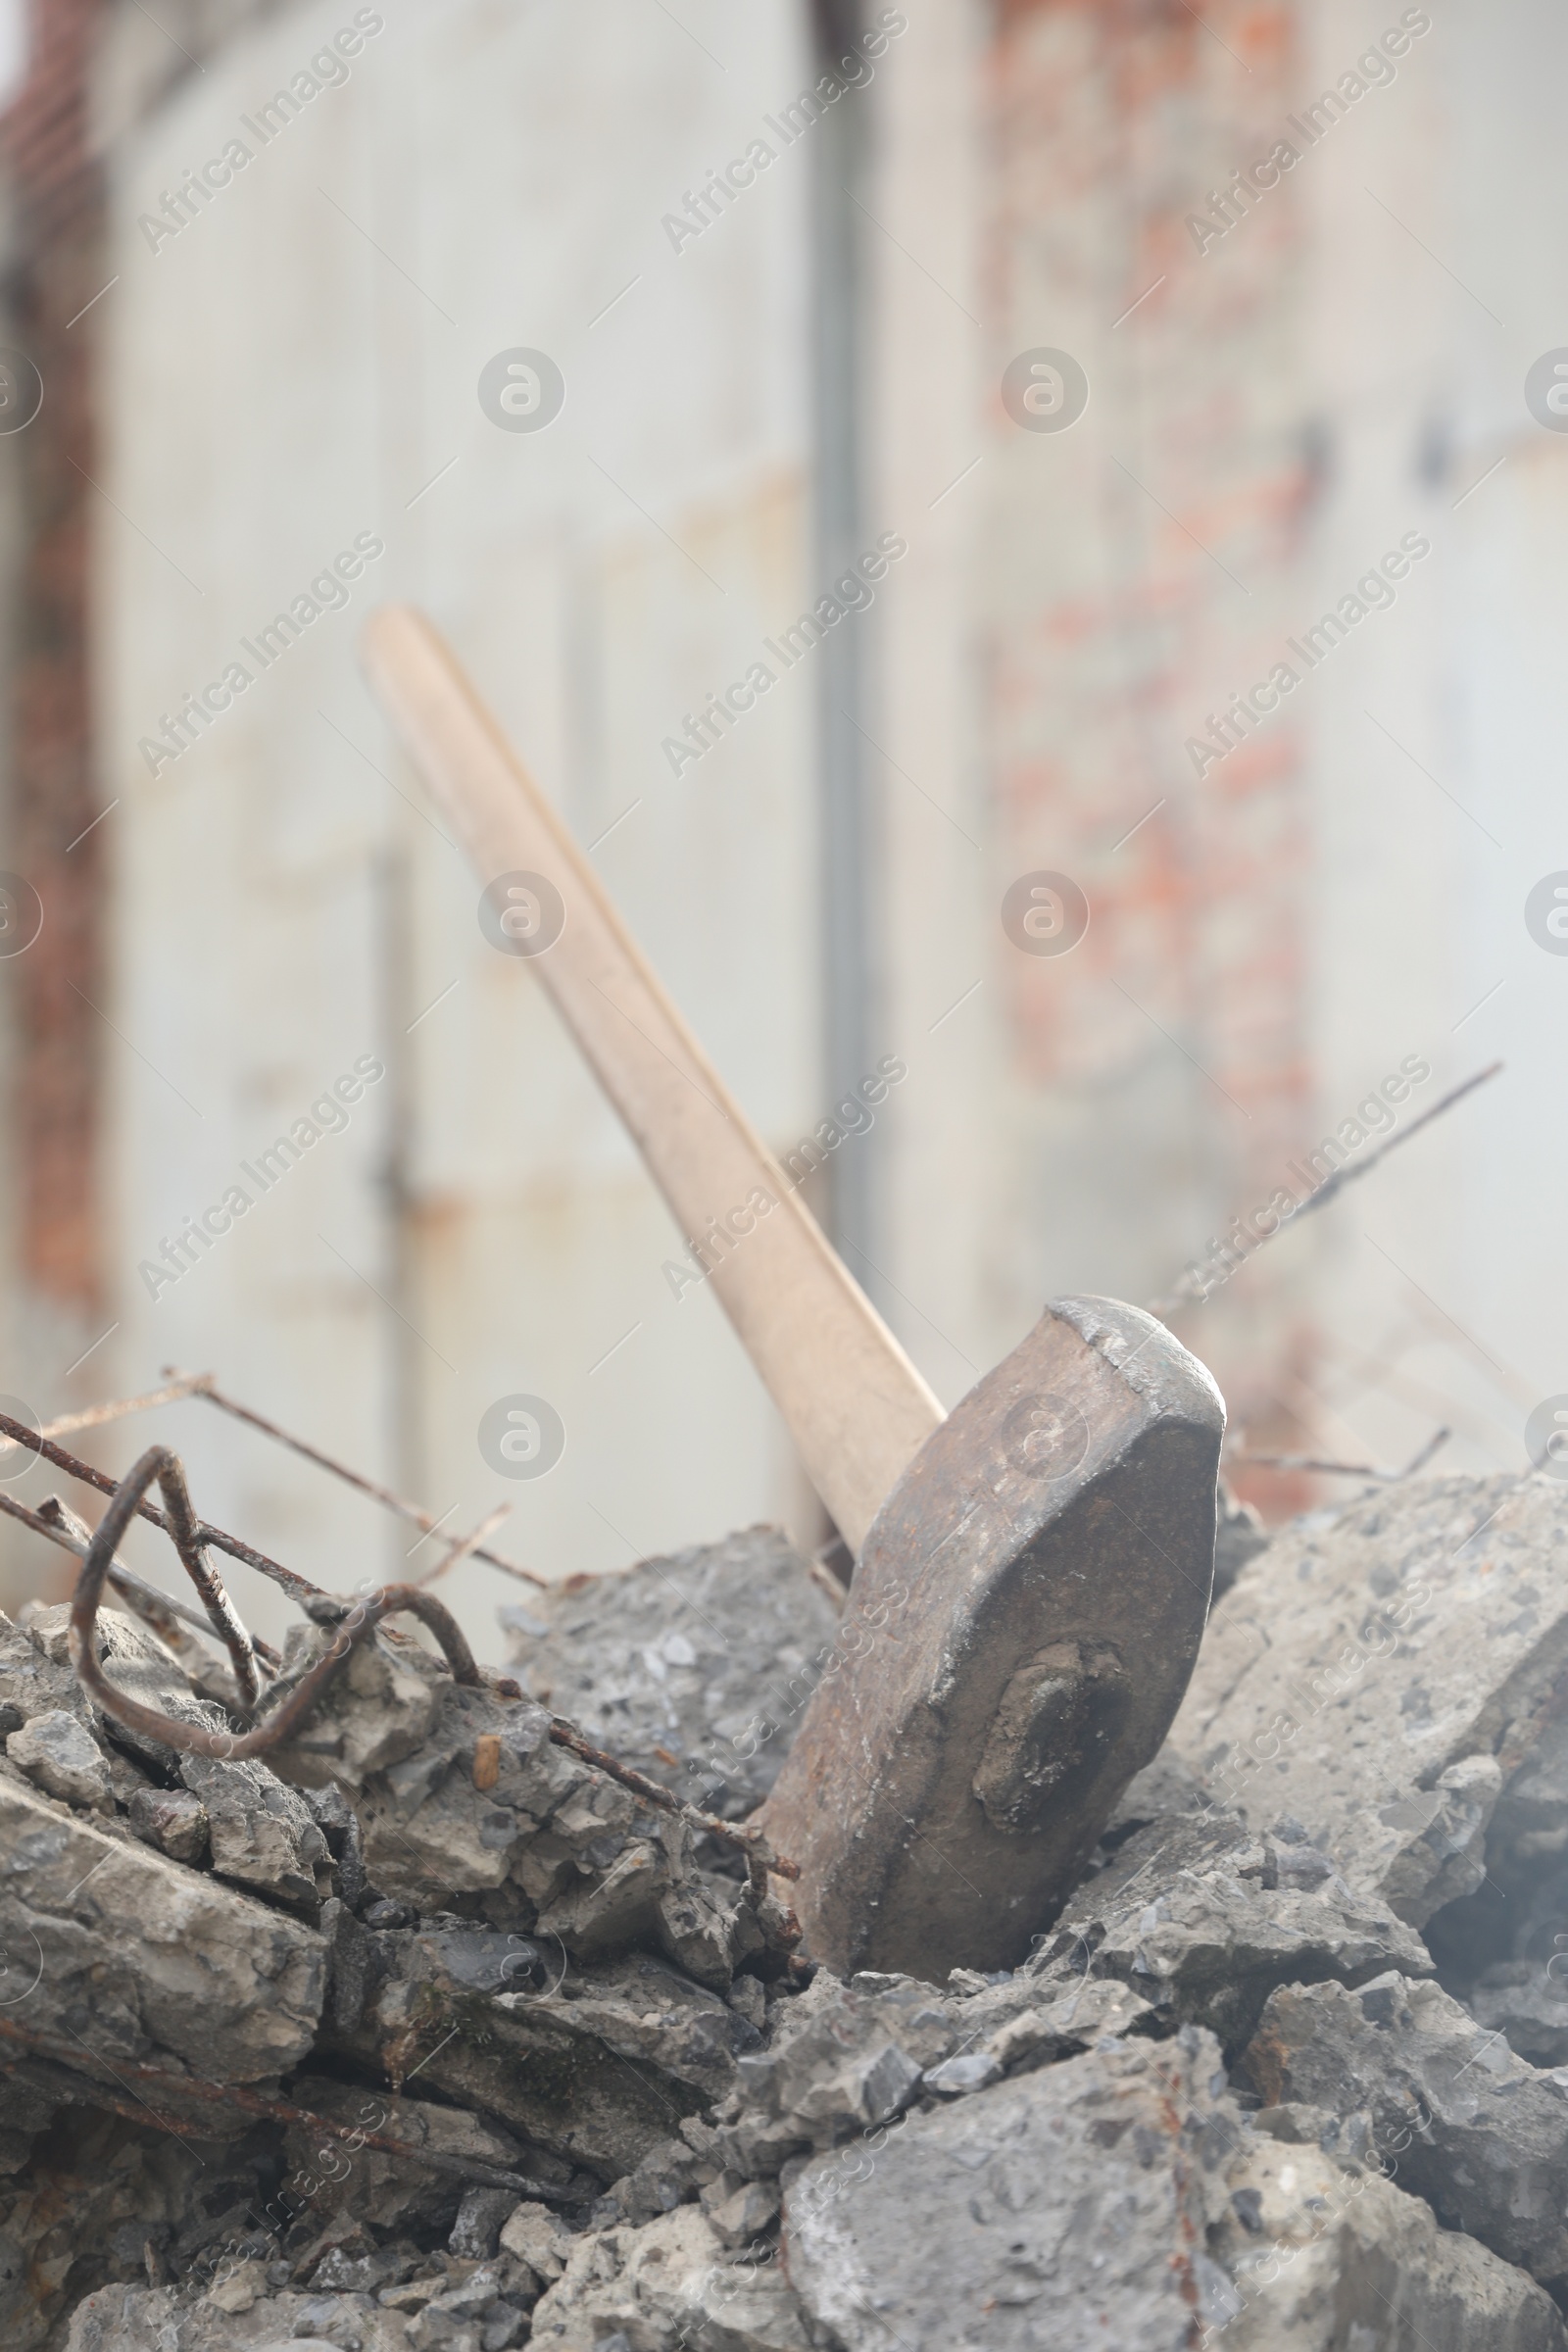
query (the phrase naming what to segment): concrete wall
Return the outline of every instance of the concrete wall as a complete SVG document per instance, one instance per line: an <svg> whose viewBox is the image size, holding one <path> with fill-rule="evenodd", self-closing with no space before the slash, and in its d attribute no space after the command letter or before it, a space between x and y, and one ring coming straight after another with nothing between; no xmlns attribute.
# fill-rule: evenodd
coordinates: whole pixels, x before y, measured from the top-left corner
<svg viewBox="0 0 1568 2352"><path fill-rule="evenodd" d="M565 814L745 1104L782 1146L818 1118L809 687L788 677L730 739L673 776L661 745L805 600L805 157L786 151L731 213L674 251L661 218L798 89L807 71L796 11L763 6L737 41L706 11L712 47L633 0L601 11L592 43L564 10L472 4L389 8L342 85L319 94L177 235L150 250L137 219L316 54L352 10L289 10L239 32L115 147L108 382L117 387L101 553L104 759L117 815L113 1238L116 1382L142 1385L165 1360L217 1368L237 1394L465 1523L501 1495L514 1505L503 1547L547 1574L602 1566L767 1514L812 1523L785 1438L710 1296L672 1293L661 1269L679 1239L524 965L495 954L477 928L478 885L424 806L355 671L355 632L376 601L413 598L444 627ZM401 1568L410 1544L354 1499L195 1405L179 1414L203 1509L331 1582ZM363 1054L387 1074L175 1283L137 1270L242 1173ZM486 1406L516 1391L547 1396L567 1426L565 1457L547 1479L504 1486L479 1457L475 1430ZM503 432L480 411L475 382L494 353L542 347L565 374L566 407L546 432ZM351 591L264 672L240 647L363 532L385 544ZM137 742L237 655L258 675L188 750L151 775ZM506 1594L489 1570L454 1580L466 1613Z"/></svg>

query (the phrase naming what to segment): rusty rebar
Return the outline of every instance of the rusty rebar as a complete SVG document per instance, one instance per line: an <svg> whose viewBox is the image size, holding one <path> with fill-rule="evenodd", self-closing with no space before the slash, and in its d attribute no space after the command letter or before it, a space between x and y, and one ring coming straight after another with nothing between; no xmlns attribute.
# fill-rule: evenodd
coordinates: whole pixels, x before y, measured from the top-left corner
<svg viewBox="0 0 1568 2352"><path fill-rule="evenodd" d="M220 1579L206 1559L179 1458L164 1446L149 1447L89 1541L73 1606L73 1645L79 1630L89 1648L91 1675L77 1663L78 1679L92 1689L94 1676L106 1690L114 1689L102 1677L91 1637L103 1585L115 1564L115 1553L130 1514L130 1507L116 1509L127 1492L136 1502L156 1477L167 1506L164 1520L182 1563L201 1599L209 1621L228 1652L241 1704L247 1712L254 1707L262 1690L256 1655L250 1637ZM91 1607L83 1625L78 1625L82 1594L91 1586Z"/></svg>
<svg viewBox="0 0 1568 2352"><path fill-rule="evenodd" d="M422 1589L428 1588L469 1556L481 1556L481 1541L510 1515L512 1505L503 1503L496 1506L469 1534L455 1541L434 1567L414 1581Z"/></svg>
<svg viewBox="0 0 1568 2352"><path fill-rule="evenodd" d="M305 1587L305 1611L318 1623L337 1621L332 1642L283 1700L246 1733L220 1732L171 1719L121 1692L101 1671L92 1638L103 1588L113 1566L115 1550L134 1515L148 1515L177 1542L170 1513L154 1513L142 1498L155 1478L169 1500L168 1471L179 1475L178 1459L165 1447L148 1449L120 1483L87 1550L72 1605L71 1651L78 1678L101 1708L122 1724L178 1750L233 1760L262 1755L281 1744L303 1723L351 1653L389 1615L406 1612L418 1617L439 1642L457 1684L489 1690L501 1699L522 1700L527 1694L513 1677L483 1677L454 1617L432 1592L416 1583L386 1586L351 1605L313 1587ZM646 1775L603 1750L566 1719L552 1716L550 1739L648 1802L731 1846L780 1877L799 1879L800 1866L773 1851L763 1833L703 1813ZM187 1494L181 1523L187 1538L210 1532L190 1511ZM195 1580L186 1548L179 1555Z"/></svg>
<svg viewBox="0 0 1568 2352"><path fill-rule="evenodd" d="M220 1550L260 1572L298 1599L319 1596L322 1589L210 1523L196 1522L195 1533L200 1544ZM114 1497L119 1490L116 1480L26 1426L0 1411L0 1432L106 1496ZM136 1504L136 1515L173 1536L166 1514L142 1499Z"/></svg>
<svg viewBox="0 0 1568 2352"><path fill-rule="evenodd" d="M261 1724L242 1734L216 1733L203 1726L178 1722L128 1697L106 1678L98 1661L92 1635L104 1585L117 1545L148 1488L157 1479L173 1515L178 1506L171 1490L180 1485L177 1459L166 1447L150 1447L123 1478L89 1546L72 1605L71 1653L79 1680L101 1708L122 1724L180 1751L237 1760L264 1753L279 1744L302 1722L349 1653L388 1615L405 1610L417 1616L441 1643L457 1683L478 1686L479 1672L460 1628L441 1602L416 1586L388 1586L344 1610L328 1648L282 1702ZM175 1539L182 1562L195 1581L194 1549ZM338 1610L344 1607L327 1595L318 1595ZM185 1533L200 1525L190 1516Z"/></svg>
<svg viewBox="0 0 1568 2352"><path fill-rule="evenodd" d="M211 1623L228 1652L242 1710L248 1714L255 1708L262 1689L253 1642L221 1581L207 1558L179 1457L167 1447L154 1446L142 1457L157 1478L175 1550L200 1598Z"/></svg>
<svg viewBox="0 0 1568 2352"><path fill-rule="evenodd" d="M117 1558L108 1571L108 1582L122 1599L167 1641L173 1624L208 1634L212 1629L204 1615L146 1581ZM86 1556L93 1531L54 1495L47 1496L35 1511L0 1490L0 1514L8 1515L80 1559ZM258 1657L274 1670L280 1662L279 1653L259 1637L251 1637Z"/></svg>
<svg viewBox="0 0 1568 2352"><path fill-rule="evenodd" d="M1450 1428L1442 1427L1433 1434L1401 1468L1387 1468L1369 1464L1353 1464L1305 1455L1243 1452L1228 1457L1230 1464L1239 1467L1262 1467L1297 1472L1364 1478L1380 1484L1400 1483L1425 1467L1451 1436Z"/></svg>
<svg viewBox="0 0 1568 2352"><path fill-rule="evenodd" d="M198 1376L174 1376L172 1385L160 1391L129 1398L113 1400L61 1416L43 1425L42 1435L54 1439L84 1429L102 1426L132 1414L185 1398L194 1392Z"/></svg>
<svg viewBox="0 0 1568 2352"><path fill-rule="evenodd" d="M181 1385L181 1393L202 1396L234 1418L244 1422L375 1500L428 1536L442 1524L434 1515L351 1468L318 1446L286 1431L266 1416L228 1396L217 1387L215 1374L179 1375L172 1365L164 1369ZM545 1590L551 1581L477 1544L472 1555L517 1579Z"/></svg>

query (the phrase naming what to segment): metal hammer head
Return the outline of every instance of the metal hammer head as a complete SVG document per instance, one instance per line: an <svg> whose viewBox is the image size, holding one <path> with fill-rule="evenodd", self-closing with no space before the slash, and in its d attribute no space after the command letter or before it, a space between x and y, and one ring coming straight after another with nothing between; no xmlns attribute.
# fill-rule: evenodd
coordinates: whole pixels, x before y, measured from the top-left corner
<svg viewBox="0 0 1568 2352"><path fill-rule="evenodd" d="M1125 1784L1158 1749L1187 1686L1204 1624L1211 1587L1222 1399L1208 1372L1152 1316L1116 1301L1088 1298L1054 1300L1031 1335L927 1439L872 1522L856 1573L844 1626L760 1821L770 1838L803 1865L797 1899L811 1956L840 1971L871 1967L941 1980L952 1967L1013 1967L1070 1891Z"/></svg>

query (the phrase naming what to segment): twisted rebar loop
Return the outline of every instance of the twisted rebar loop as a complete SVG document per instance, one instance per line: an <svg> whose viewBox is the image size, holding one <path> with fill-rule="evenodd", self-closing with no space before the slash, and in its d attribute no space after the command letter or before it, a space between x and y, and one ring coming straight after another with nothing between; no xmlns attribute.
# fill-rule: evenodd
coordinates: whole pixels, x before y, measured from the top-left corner
<svg viewBox="0 0 1568 2352"><path fill-rule="evenodd" d="M103 1710L127 1727L177 1750L236 1761L275 1748L299 1727L353 1650L391 1614L412 1613L425 1625L442 1648L456 1684L489 1690L501 1699L520 1701L526 1694L514 1678L482 1674L453 1614L424 1586L389 1584L351 1606L284 1570L290 1591L315 1623L336 1625L332 1642L284 1701L248 1733L218 1732L172 1719L129 1697L109 1681L99 1664L94 1640L97 1612L119 1544L133 1515L150 1513L143 1496L156 1478L169 1507L164 1523L228 1648L243 1690L240 1656L249 1659L248 1713L255 1705L257 1675L249 1638L202 1548L201 1538L213 1532L193 1514L179 1458L169 1447L149 1447L118 1486L85 1553L72 1606L70 1640L72 1660L78 1679ZM551 1716L550 1738L650 1803L745 1853L759 1894L765 1871L790 1880L800 1877L800 1865L774 1851L761 1830L703 1813L647 1776L591 1743L575 1724ZM41 1442L20 1433L39 1450Z"/></svg>
<svg viewBox="0 0 1568 2352"><path fill-rule="evenodd" d="M480 1687L480 1671L454 1616L431 1592L409 1584L385 1586L344 1611L329 1646L289 1695L261 1725L243 1733L217 1733L203 1726L179 1722L134 1700L110 1682L100 1666L93 1636L104 1586L119 1544L155 1478L163 1494L174 1545L232 1659L247 1714L261 1693L252 1644L221 1584L203 1554L179 1458L169 1448L155 1446L145 1452L119 1485L88 1548L73 1599L70 1634L72 1660L78 1678L100 1707L120 1722L177 1750L232 1760L257 1756L276 1746L298 1727L354 1647L371 1634L386 1616L406 1611L418 1616L441 1645L457 1683Z"/></svg>

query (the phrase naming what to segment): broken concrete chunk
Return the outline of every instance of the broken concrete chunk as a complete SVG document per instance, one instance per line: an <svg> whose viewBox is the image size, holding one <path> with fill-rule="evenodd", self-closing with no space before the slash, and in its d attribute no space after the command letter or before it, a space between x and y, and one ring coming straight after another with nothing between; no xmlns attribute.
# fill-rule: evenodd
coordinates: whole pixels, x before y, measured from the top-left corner
<svg viewBox="0 0 1568 2352"><path fill-rule="evenodd" d="M195 1864L206 1854L209 1838L209 1822L206 1808L198 1797L185 1788L170 1789L149 1788L137 1791L130 1799L126 1815L135 1834L175 1861Z"/></svg>
<svg viewBox="0 0 1568 2352"><path fill-rule="evenodd" d="M451 2230L466 2191L462 2177L367 2144L359 2147L297 2123L288 2127L283 2145L289 2168L281 2190L287 2208L303 2207L316 2219L339 2213L381 2230L421 2227ZM445 2157L526 2177L528 2168L523 2147L514 2137L464 2111L429 2101L385 2093L317 2076L298 2077L291 2093L294 2104L355 2132L383 2134Z"/></svg>
<svg viewBox="0 0 1568 2352"><path fill-rule="evenodd" d="M864 1976L846 1984L823 1970L806 1992L781 2011L770 2048L738 2061L747 2108L787 2125L802 2143L819 2146L883 2124L908 2106L927 2067L937 2066L951 2054L958 2038L948 2004L915 1979Z"/></svg>
<svg viewBox="0 0 1568 2352"><path fill-rule="evenodd" d="M516 2203L499 2232L499 2247L526 2265L541 2279L551 2282L563 2274L573 2245L573 2235L553 2209L532 2199Z"/></svg>
<svg viewBox="0 0 1568 2352"><path fill-rule="evenodd" d="M687 2206L637 2229L615 2228L577 2241L563 2278L541 2298L533 2313L531 2342L549 2352L607 2352L619 2339L646 2352L808 2352L812 2342L789 2284L775 2261L738 2262L698 2207Z"/></svg>
<svg viewBox="0 0 1568 2352"><path fill-rule="evenodd" d="M382 1981L345 2047L373 2069L419 2080L438 2094L478 2106L569 2165L579 2165L606 2184L627 2175L687 2117L736 2087L735 2054L755 2044L756 2033L726 2002L651 1954L568 1966L560 1947L492 1929L456 1927L380 1935Z"/></svg>
<svg viewBox="0 0 1568 2352"><path fill-rule="evenodd" d="M1546 1961L1502 1962L1485 1970L1468 1992L1465 2005L1480 2027L1502 2032L1513 2051L1539 2069L1551 2070L1568 2066L1568 1968L1563 1952L1556 1952Z"/></svg>
<svg viewBox="0 0 1568 2352"><path fill-rule="evenodd" d="M1225 2317L1223 2274L1205 2274L1204 2233L1224 2202L1240 2126L1212 2038L1188 2028L1172 2043L1109 2045L905 2122L871 2144L813 2159L794 2176L783 2200L787 2273L809 2318L849 2352L886 2352L891 2340L913 2352L1087 2352L1088 2346L1137 2346L1140 2352L1189 2352L1197 2321Z"/></svg>
<svg viewBox="0 0 1568 2352"><path fill-rule="evenodd" d="M181 2352L409 2352L408 2325L400 2315L379 2309L367 2295L320 2296L284 2290L229 2310L233 2294L195 2297L180 2288L114 2284L85 2299L74 2313L64 2352L170 2352L176 2344Z"/></svg>
<svg viewBox="0 0 1568 2352"><path fill-rule="evenodd" d="M368 1776L351 1791L363 1835L363 1869L382 1893L426 1913L440 1910L456 1895L484 1895L492 1920L558 1943L584 1960L650 1945L662 1948L701 1982L722 1990L743 1959L787 1946L788 1926L776 1903L759 1900L748 1883L717 1879L700 1867L692 1831L683 1820L645 1801L552 1741L545 1709L448 1682L434 1682L427 1691L428 1734L416 1751ZM298 1757L290 1750L279 1757L281 1769L294 1771Z"/></svg>
<svg viewBox="0 0 1568 2352"><path fill-rule="evenodd" d="M1171 1740L1180 1754L1258 1831L1286 1809L1308 1825L1356 1891L1379 1894L1412 1926L1482 1883L1486 1825L1498 1794L1559 1708L1558 1681L1568 1643L1568 1509L1560 1483L1544 1477L1477 1479L1417 1479L1362 1498L1325 1524L1315 1514L1279 1534L1216 1607Z"/></svg>
<svg viewBox="0 0 1568 2352"><path fill-rule="evenodd" d="M513 1662L532 1696L582 1726L590 1739L704 1809L738 1819L753 1810L770 1788L839 1632L839 1614L781 1530L757 1526L712 1544L639 1562L623 1572L568 1579L500 1616L516 1640Z"/></svg>
<svg viewBox="0 0 1568 2352"><path fill-rule="evenodd" d="M352 1793L373 1776L418 1752L431 1732L444 1676L429 1654L411 1645L396 1647L379 1631L357 1645L296 1735L270 1755L278 1775L302 1788L336 1786ZM294 1625L286 1638L283 1670L269 1693L270 1704L279 1703L331 1643L331 1629Z"/></svg>
<svg viewBox="0 0 1568 2352"><path fill-rule="evenodd" d="M80 2037L94 2050L156 2065L186 2066L210 2081L252 2082L297 2064L310 2047L320 2014L325 1973L322 1941L307 1927L132 1840L115 1840L9 1779L0 1780L0 1943L16 1961L36 1954L39 1980L24 2000L6 2010L8 2020L25 2028Z"/></svg>
<svg viewBox="0 0 1568 2352"><path fill-rule="evenodd" d="M1516 2057L1499 2032L1488 2032L1435 1984L1412 1983L1392 1971L1353 1991L1339 1985L1289 1986L1270 1997L1244 2067L1265 2107L1284 2100L1370 2118L1376 2148L1394 2159L1401 2184L1426 2198L1446 2228L1463 2230L1538 2278L1561 2301L1568 2291L1568 2086Z"/></svg>
<svg viewBox="0 0 1568 2352"><path fill-rule="evenodd" d="M213 1867L219 1874L295 1906L314 1910L318 1900L317 1875L328 1866L326 1841L303 1797L257 1759L235 1761L183 1753L177 1762L181 1780L207 1811Z"/></svg>
<svg viewBox="0 0 1568 2352"><path fill-rule="evenodd" d="M91 1734L74 1715L59 1708L37 1713L5 1740L6 1755L40 1788L74 1806L102 1811L114 1809L110 1766Z"/></svg>
<svg viewBox="0 0 1568 2352"><path fill-rule="evenodd" d="M1375 2352L1380 2347L1408 2346L1424 2352L1563 2352L1568 2339L1551 2299L1524 2274L1468 2238L1440 2228L1427 2204L1375 2172L1333 2162L1315 2147L1282 2145L1249 2134L1241 2143L1245 2168L1230 2177L1231 2193L1208 2236L1207 2255L1230 2287L1210 2278L1209 2303L1230 2315L1210 2322L1205 2343L1233 2352Z"/></svg>
<svg viewBox="0 0 1568 2352"><path fill-rule="evenodd" d="M92 1724L92 1711L69 1662L63 1655L57 1664L28 1629L0 1614L0 1706L8 1709L8 1730L14 1731L37 1714L58 1709L70 1713L85 1727ZM102 1611L101 1624L113 1613Z"/></svg>
<svg viewBox="0 0 1568 2352"><path fill-rule="evenodd" d="M1331 1977L1353 1984L1394 1966L1410 1975L1431 1973L1431 1961L1420 1938L1377 1894L1353 1893L1326 1854L1299 1839L1254 1836L1237 1815L1214 1812L1156 1820L1127 1838L1105 1869L1078 1890L1023 1974L1063 1965L1093 1977L1114 1977L1166 2015L1210 2028L1233 2053L1249 2038L1270 1991L1283 1983Z"/></svg>
<svg viewBox="0 0 1568 2352"><path fill-rule="evenodd" d="M502 2225L509 2219L517 2202L514 2192L503 2188L475 2187L464 2192L448 2241L449 2250L456 2256L485 2261L496 2253Z"/></svg>

